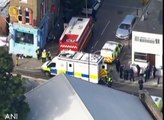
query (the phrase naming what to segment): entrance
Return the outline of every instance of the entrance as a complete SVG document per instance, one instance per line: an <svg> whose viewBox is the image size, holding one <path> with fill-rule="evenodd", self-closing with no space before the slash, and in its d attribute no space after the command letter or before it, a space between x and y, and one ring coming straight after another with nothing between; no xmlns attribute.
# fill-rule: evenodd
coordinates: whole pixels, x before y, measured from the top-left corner
<svg viewBox="0 0 164 120"><path fill-rule="evenodd" d="M155 54L147 54L147 59L150 63L151 68L153 66L155 66Z"/></svg>

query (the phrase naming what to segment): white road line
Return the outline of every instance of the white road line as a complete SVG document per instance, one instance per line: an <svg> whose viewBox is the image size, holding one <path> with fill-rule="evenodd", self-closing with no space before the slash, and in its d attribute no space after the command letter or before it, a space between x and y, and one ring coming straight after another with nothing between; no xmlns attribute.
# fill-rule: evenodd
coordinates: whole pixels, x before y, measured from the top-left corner
<svg viewBox="0 0 164 120"><path fill-rule="evenodd" d="M101 33L101 37L105 31L107 27L110 22L110 21L109 19L106 25Z"/></svg>

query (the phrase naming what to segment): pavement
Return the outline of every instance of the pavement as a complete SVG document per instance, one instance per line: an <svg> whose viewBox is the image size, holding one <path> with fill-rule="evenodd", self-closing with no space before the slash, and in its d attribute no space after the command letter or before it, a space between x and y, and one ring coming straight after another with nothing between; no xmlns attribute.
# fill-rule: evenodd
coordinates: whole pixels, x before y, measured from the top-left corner
<svg viewBox="0 0 164 120"><path fill-rule="evenodd" d="M38 60L34 58L22 58L24 59L19 59L19 65L14 67L14 73L21 73L22 75L26 75L31 77L45 79L49 79L47 78L43 78L43 73L41 73L41 67L43 63L42 64L41 60ZM130 80L124 80L119 78L119 73L117 73L115 69L115 65L113 63L112 67L113 73L112 71L113 82L116 83L125 84L127 85L134 86L138 85L138 81L139 77L135 77L135 81L134 82L130 82ZM160 83L158 85L157 82L157 78L155 79L152 78L146 82L144 82L144 86L150 87L161 88L162 90L163 86L163 75L160 79ZM14 63L15 65L16 57L15 55L12 56L13 58ZM28 75L26 74L27 72L28 74ZM38 75L35 74L37 73Z"/></svg>

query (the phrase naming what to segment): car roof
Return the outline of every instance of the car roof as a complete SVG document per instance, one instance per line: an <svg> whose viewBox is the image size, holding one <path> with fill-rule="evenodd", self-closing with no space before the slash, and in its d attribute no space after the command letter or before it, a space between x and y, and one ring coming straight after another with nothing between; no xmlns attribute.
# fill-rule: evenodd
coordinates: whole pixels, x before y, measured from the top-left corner
<svg viewBox="0 0 164 120"><path fill-rule="evenodd" d="M127 24L131 24L132 22L135 17L134 15L126 15L126 16L122 22L121 23Z"/></svg>

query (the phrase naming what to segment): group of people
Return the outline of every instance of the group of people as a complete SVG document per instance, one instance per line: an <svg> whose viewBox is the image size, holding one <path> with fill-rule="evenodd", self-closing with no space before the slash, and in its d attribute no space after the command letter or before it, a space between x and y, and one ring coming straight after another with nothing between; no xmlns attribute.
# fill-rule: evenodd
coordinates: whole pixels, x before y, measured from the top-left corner
<svg viewBox="0 0 164 120"><path fill-rule="evenodd" d="M116 67L116 71L120 74L120 78L126 80L130 79L130 81L134 81L134 71L131 67L130 70L125 67L126 66L121 64L119 59L116 59L116 64L115 62Z"/></svg>
<svg viewBox="0 0 164 120"><path fill-rule="evenodd" d="M135 74L133 69L132 67L129 69L125 67L126 66L121 64L119 59L117 59L115 64L116 66L116 70L119 74L121 79L122 79L126 80L131 79L129 80L134 82L135 81L134 78ZM156 74L157 70L155 66L151 66L153 67L151 68L150 64L149 64L144 71L143 73L144 82L142 78L142 77L138 80L139 88L141 91L143 88L143 83L150 79L151 75L151 72L154 79L155 77L156 79ZM142 74L140 74L141 68L139 65L136 65L137 71L137 77L140 77Z"/></svg>
<svg viewBox="0 0 164 120"><path fill-rule="evenodd" d="M52 58L52 56L49 50L47 53L46 49L43 49L42 51L42 49L38 47L37 51L36 49L37 59L40 60L41 58L43 63L47 61L47 60L51 60Z"/></svg>

